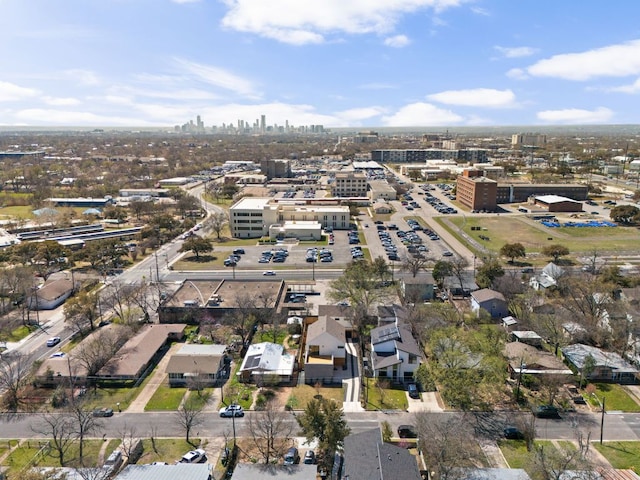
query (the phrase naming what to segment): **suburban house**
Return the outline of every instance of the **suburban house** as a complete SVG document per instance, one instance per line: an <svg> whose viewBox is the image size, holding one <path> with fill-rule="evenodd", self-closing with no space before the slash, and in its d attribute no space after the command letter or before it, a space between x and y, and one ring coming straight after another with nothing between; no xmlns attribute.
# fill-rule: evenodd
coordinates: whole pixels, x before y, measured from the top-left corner
<svg viewBox="0 0 640 480"><path fill-rule="evenodd" d="M195 344L184 344L177 353L173 354L169 360L166 369L168 376L170 386L178 386L183 387L193 383L197 383L201 386L214 386L219 379L224 377L226 372L225 367L225 353L228 346L225 345Z"/></svg>
<svg viewBox="0 0 640 480"><path fill-rule="evenodd" d="M472 311L479 315L481 309L489 313L494 318L502 318L509 314L506 301L502 293L486 288L475 291L471 293L471 307Z"/></svg>
<svg viewBox="0 0 640 480"><path fill-rule="evenodd" d="M520 373L528 375L560 375L570 377L574 374L559 358L551 353L544 350L539 350L533 346L520 342L510 342L505 345L504 350L504 354L508 360L508 367L511 378L516 379Z"/></svg>
<svg viewBox="0 0 640 480"><path fill-rule="evenodd" d="M164 478L191 480L211 480L211 465L207 463L182 463L168 464L160 462L150 464L134 464L128 465L113 479L117 480L156 480Z"/></svg>
<svg viewBox="0 0 640 480"><path fill-rule="evenodd" d="M600 381L624 384L634 384L639 382L640 371L616 353L610 352L606 352L596 347L583 344L574 344L562 348L561 350L566 360L579 372L583 372L588 357L592 357L594 366L592 372L584 372L584 377L591 381Z"/></svg>
<svg viewBox="0 0 640 480"><path fill-rule="evenodd" d="M346 364L346 339L345 328L337 321L329 317L321 317L313 323L309 324L307 328L305 347L304 367L305 373L305 381L313 383L319 379L333 381L333 374L334 370L343 368Z"/></svg>
<svg viewBox="0 0 640 480"><path fill-rule="evenodd" d="M277 480L285 478L288 480L316 480L317 476L317 465L300 463L292 465L286 465L238 463L234 469L231 479L248 480L263 480L272 479Z"/></svg>
<svg viewBox="0 0 640 480"><path fill-rule="evenodd" d="M475 281L475 276L471 273L467 274L464 274L459 277L455 276L447 276L442 280L443 287L443 291L447 293L451 297L468 297L471 293L479 288Z"/></svg>
<svg viewBox="0 0 640 480"><path fill-rule="evenodd" d="M45 283L42 287L33 290L27 298L27 305L30 310L51 310L56 308L62 304L65 300L71 296L74 290L74 285L72 281L68 279L62 278Z"/></svg>
<svg viewBox="0 0 640 480"><path fill-rule="evenodd" d="M357 337L357 330L351 322L351 318L353 318L353 307L346 305L318 305L318 318L325 317L329 317L335 320L345 328L345 333L346 339L355 338Z"/></svg>
<svg viewBox="0 0 640 480"><path fill-rule="evenodd" d="M400 305L396 304L386 305L378 306L377 310L378 322L378 326L381 326L390 324L394 324L398 322L402 323L407 317L407 312L406 308Z"/></svg>
<svg viewBox="0 0 640 480"><path fill-rule="evenodd" d="M383 441L380 429L376 428L347 436L344 440L344 463L341 478L352 480L422 480L421 475L416 458L406 449Z"/></svg>
<svg viewBox="0 0 640 480"><path fill-rule="evenodd" d="M395 382L409 381L413 379L413 374L421 362L421 350L413 336L409 327L396 321L395 323L380 326L371 330L371 366L375 378L387 378Z"/></svg>
<svg viewBox="0 0 640 480"><path fill-rule="evenodd" d="M292 380L295 358L290 354L284 352L284 346L268 342L257 343L249 346L239 370L240 380L246 382L253 382L258 384L265 383L288 383Z"/></svg>
<svg viewBox="0 0 640 480"><path fill-rule="evenodd" d="M554 263L551 262L542 269L541 274L530 277L529 285L536 290L551 288L557 285L557 281L565 274L565 270Z"/></svg>
<svg viewBox="0 0 640 480"><path fill-rule="evenodd" d="M434 296L434 292L435 282L430 272L420 272L416 275L403 275L400 280L400 285L403 298L408 302L413 303L428 301L433 300Z"/></svg>

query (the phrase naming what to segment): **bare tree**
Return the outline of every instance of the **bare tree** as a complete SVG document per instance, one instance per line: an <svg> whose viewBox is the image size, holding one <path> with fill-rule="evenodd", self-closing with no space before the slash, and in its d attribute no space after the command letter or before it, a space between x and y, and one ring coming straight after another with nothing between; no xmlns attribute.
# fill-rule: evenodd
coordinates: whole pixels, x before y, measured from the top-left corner
<svg viewBox="0 0 640 480"><path fill-rule="evenodd" d="M10 412L17 412L23 403L23 398L22 396L24 387L28 384L31 368L31 362L25 355L18 353L0 355L0 390L5 392L2 398L5 409Z"/></svg>
<svg viewBox="0 0 640 480"><path fill-rule="evenodd" d="M589 446L589 434L585 437L582 433L578 433L578 449L570 448L555 448L552 446L541 445L534 448L529 467L533 478L537 480L559 480L565 477L567 470L581 470L580 479L595 479L603 477L594 470L594 467L587 457Z"/></svg>
<svg viewBox="0 0 640 480"><path fill-rule="evenodd" d="M204 224L210 228L215 233L218 240L222 239L221 238L221 234L223 230L225 225L228 221L228 214L223 211L212 213L205 221Z"/></svg>
<svg viewBox="0 0 640 480"><path fill-rule="evenodd" d="M57 457L61 466L66 466L66 456L76 437L76 428L74 420L68 415L55 413L46 413L41 416L43 424L33 427L34 432L50 439L52 443L52 447L56 457Z"/></svg>
<svg viewBox="0 0 640 480"><path fill-rule="evenodd" d="M422 255L414 255L412 256L408 256L403 258L400 268L403 271L411 272L413 279L422 271L426 270L429 263L433 261L433 259Z"/></svg>
<svg viewBox="0 0 640 480"><path fill-rule="evenodd" d="M271 400L266 403L264 410L257 412L249 417L249 430L253 444L260 453L265 464L269 464L272 459L276 459L286 453L287 448L291 446L291 439L294 429L294 425L291 421L291 416L283 410L281 410L275 401Z"/></svg>
<svg viewBox="0 0 640 480"><path fill-rule="evenodd" d="M122 282L116 281L102 292L104 292L101 300L108 310L108 308L113 309L116 314L123 322L128 323L130 319L131 309L133 302L133 293L136 289L136 285L129 285Z"/></svg>
<svg viewBox="0 0 640 480"><path fill-rule="evenodd" d="M83 401L74 401L69 408L69 416L73 421L75 429L75 437L78 441L79 449L79 460L81 465L84 465L84 445L85 437L95 432L103 426L93 415L92 410L88 409Z"/></svg>
<svg viewBox="0 0 640 480"><path fill-rule="evenodd" d="M175 413L175 416L180 426L185 430L186 442L190 444L190 435L193 429L202 424L204 420L202 413L202 407L197 405L194 401L188 398L182 404Z"/></svg>
<svg viewBox="0 0 640 480"><path fill-rule="evenodd" d="M484 456L475 442L474 436L469 424L462 416L450 417L434 416L424 412L418 412L416 416L416 426L421 449L425 454L425 460L429 470L435 473L435 477L444 480L457 480L463 478L464 474L463 469L481 465Z"/></svg>
<svg viewBox="0 0 640 480"><path fill-rule="evenodd" d="M75 357L86 370L88 377L94 376L112 357L130 336L131 331L128 327L115 326L119 328L112 328L98 331L75 350Z"/></svg>

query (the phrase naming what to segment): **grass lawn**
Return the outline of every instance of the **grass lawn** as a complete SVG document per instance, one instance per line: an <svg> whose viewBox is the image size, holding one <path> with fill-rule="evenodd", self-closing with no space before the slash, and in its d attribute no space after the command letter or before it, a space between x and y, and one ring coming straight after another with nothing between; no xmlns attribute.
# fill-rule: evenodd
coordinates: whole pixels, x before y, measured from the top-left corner
<svg viewBox="0 0 640 480"><path fill-rule="evenodd" d="M187 253L177 261L172 264L173 270L195 270L193 271L206 270L219 269L224 267L224 261L228 255L220 253L216 253L215 250L209 254L201 254L199 261L191 252Z"/></svg>
<svg viewBox="0 0 640 480"><path fill-rule="evenodd" d="M640 442L622 441L620 442L605 442L601 445L597 442L592 442L592 444L611 464L614 468L621 469L632 469L636 474L640 474Z"/></svg>
<svg viewBox="0 0 640 480"><path fill-rule="evenodd" d="M253 401L253 392L258 388L254 385L239 382L236 374L241 366L241 362L238 362L234 371L232 374L230 379L224 387L224 401L219 404L219 408L232 403L236 403L242 406L244 410L248 410L251 408Z"/></svg>
<svg viewBox="0 0 640 480"><path fill-rule="evenodd" d="M197 438L190 438L192 444L187 443L184 438L165 438L157 439L153 442L149 439L145 438L143 441L143 453L137 464L145 464L157 461L163 461L171 464L181 458L184 453L193 449L195 445L199 445L201 440Z"/></svg>
<svg viewBox="0 0 640 480"><path fill-rule="evenodd" d="M170 388L165 379L145 406L145 411L173 411L177 410L186 392L186 388Z"/></svg>
<svg viewBox="0 0 640 480"><path fill-rule="evenodd" d="M408 407L408 403L405 390L401 388L396 389L392 388L382 389L383 397L381 397L381 391L376 385L376 379L370 378L366 379L368 386L368 400L366 406L366 410L406 410Z"/></svg>
<svg viewBox="0 0 640 480"><path fill-rule="evenodd" d="M330 387L322 387L318 390L314 387L310 385L300 385L293 388L290 396L287 401L287 405L294 409L304 409L310 400L311 401L316 395L320 395L324 398L333 400L340 404L344 399L344 387L328 388Z"/></svg>
<svg viewBox="0 0 640 480"><path fill-rule="evenodd" d="M607 411L640 412L640 406L624 390L620 385L614 384L607 384L597 383L595 395L599 398L601 403L603 398L606 398L605 407Z"/></svg>
<svg viewBox="0 0 640 480"><path fill-rule="evenodd" d="M17 342L21 340L27 336L34 331L35 331L36 327L26 326L23 325L15 329L9 333L0 333L0 341Z"/></svg>
<svg viewBox="0 0 640 480"><path fill-rule="evenodd" d="M527 451L525 440L511 440L503 439L498 441L498 444L510 468L525 468L529 466L532 452ZM535 446L543 446L546 451L551 448L556 449L550 441L536 441Z"/></svg>
<svg viewBox="0 0 640 480"><path fill-rule="evenodd" d="M151 372L138 387L105 388L89 389L86 399L87 403L87 408L93 409L94 408L108 407L117 411L117 403L120 402L120 408L124 411L143 389L151 378L152 374Z"/></svg>
<svg viewBox="0 0 640 480"><path fill-rule="evenodd" d="M472 238L492 252L497 253L504 244L517 242L522 244L528 253L538 253L546 245L556 243L564 245L572 252L590 252L596 249L602 251L627 251L634 250L637 242L637 230L630 227L600 228L574 228L570 227L550 228L545 227L540 224L521 217L498 216L492 217L456 216L435 217L439 223L466 245L466 241L460 234L460 229L467 236ZM480 234L490 239L488 240L479 239ZM471 227L480 227L482 230L471 230ZM545 263L550 259L544 258ZM456 228L451 228L451 224Z"/></svg>
<svg viewBox="0 0 640 480"><path fill-rule="evenodd" d="M203 408L211 397L213 393L213 388L205 388L199 393L195 390L189 392L189 396L188 398L192 407L198 409Z"/></svg>
<svg viewBox="0 0 640 480"><path fill-rule="evenodd" d="M277 330L276 335L275 341L274 342L273 330L272 328L266 327L258 330L255 334L253 338L253 343L269 342L276 343L280 345L283 345L285 337L288 335L286 328L281 328Z"/></svg>
<svg viewBox="0 0 640 480"><path fill-rule="evenodd" d="M25 442L8 456L2 464L7 466L12 470L18 470L23 468L31 462L38 453L42 445L46 444L49 441L42 439L32 439ZM96 466L100 449L103 445L103 441L99 439L90 439L84 441L84 462L86 466ZM61 466L54 450L51 450L48 455L44 455L37 461L37 465L43 467L57 467ZM78 452L78 443L74 442L65 455L65 463L68 465L79 463Z"/></svg>
<svg viewBox="0 0 640 480"><path fill-rule="evenodd" d="M1 457L11 448L19 443L19 440L15 440L4 439L0 440L0 457Z"/></svg>
<svg viewBox="0 0 640 480"><path fill-rule="evenodd" d="M27 205L28 206L9 206L0 208L0 216L5 216L15 218L20 218L29 219L34 218L32 211L35 209L31 206Z"/></svg>

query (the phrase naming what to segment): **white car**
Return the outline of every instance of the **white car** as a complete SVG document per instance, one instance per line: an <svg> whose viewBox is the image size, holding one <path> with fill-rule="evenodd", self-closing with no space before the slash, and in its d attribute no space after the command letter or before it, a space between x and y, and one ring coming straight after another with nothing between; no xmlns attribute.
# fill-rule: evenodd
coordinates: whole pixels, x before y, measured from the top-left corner
<svg viewBox="0 0 640 480"><path fill-rule="evenodd" d="M204 463L207 459L205 451L201 449L197 449L188 452L183 455L179 463Z"/></svg>
<svg viewBox="0 0 640 480"><path fill-rule="evenodd" d="M60 337L52 337L48 339L46 343L47 347L52 347L60 343L61 340Z"/></svg>
<svg viewBox="0 0 640 480"><path fill-rule="evenodd" d="M220 417L244 417L244 412L242 406L235 404L231 404L231 405L224 407L219 410Z"/></svg>
<svg viewBox="0 0 640 480"><path fill-rule="evenodd" d="M65 354L66 353L58 351L60 352L56 352L50 355L50 358L61 358L65 356Z"/></svg>
<svg viewBox="0 0 640 480"><path fill-rule="evenodd" d="M276 274L276 272L272 270L268 270L263 272L263 276L275 276Z"/></svg>

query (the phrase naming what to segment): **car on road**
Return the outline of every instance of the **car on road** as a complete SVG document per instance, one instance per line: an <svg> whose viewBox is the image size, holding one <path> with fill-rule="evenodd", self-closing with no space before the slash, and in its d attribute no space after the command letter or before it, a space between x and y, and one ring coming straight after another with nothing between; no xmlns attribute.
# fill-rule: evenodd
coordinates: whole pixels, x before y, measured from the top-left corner
<svg viewBox="0 0 640 480"><path fill-rule="evenodd" d="M236 417L244 417L244 412L242 406L236 404L232 404L225 407L222 407L219 411L220 417L229 417L227 418Z"/></svg>
<svg viewBox="0 0 640 480"><path fill-rule="evenodd" d="M267 270L262 273L263 276L275 276L276 274L276 272L272 270Z"/></svg>
<svg viewBox="0 0 640 480"><path fill-rule="evenodd" d="M400 425L397 430L399 438L417 438L418 436L414 426L410 425Z"/></svg>
<svg viewBox="0 0 640 480"><path fill-rule="evenodd" d="M188 452L184 454L180 460L180 463L187 463L191 464L196 463L204 463L207 459L205 451L201 449L197 449Z"/></svg>
<svg viewBox="0 0 640 480"><path fill-rule="evenodd" d="M98 408L93 410L92 415L95 417L109 417L113 416L114 412L111 408L101 407L103 408Z"/></svg>
<svg viewBox="0 0 640 480"><path fill-rule="evenodd" d="M517 427L509 426L505 428L503 432L506 439L519 440L525 439L523 434Z"/></svg>
<svg viewBox="0 0 640 480"><path fill-rule="evenodd" d="M55 346L61 342L61 338L56 336L57 337L52 337L47 340L46 345L47 347L51 347Z"/></svg>
<svg viewBox="0 0 640 480"><path fill-rule="evenodd" d="M315 464L316 460L315 454L313 450L308 450L305 454L303 463L306 464Z"/></svg>
<svg viewBox="0 0 640 480"><path fill-rule="evenodd" d="M559 418L559 413L558 409L554 406L550 405L541 405L534 408L533 412L536 417L541 418Z"/></svg>
<svg viewBox="0 0 640 480"><path fill-rule="evenodd" d="M409 396L410 397L414 399L419 399L420 397L418 389L416 384L413 383L408 385L407 389Z"/></svg>
<svg viewBox="0 0 640 480"><path fill-rule="evenodd" d="M444 251L442 254L442 256L449 257L453 256L453 253L449 251Z"/></svg>
<svg viewBox="0 0 640 480"><path fill-rule="evenodd" d="M50 358L61 358L65 356L65 353L60 351L58 352L56 352L50 355Z"/></svg>

